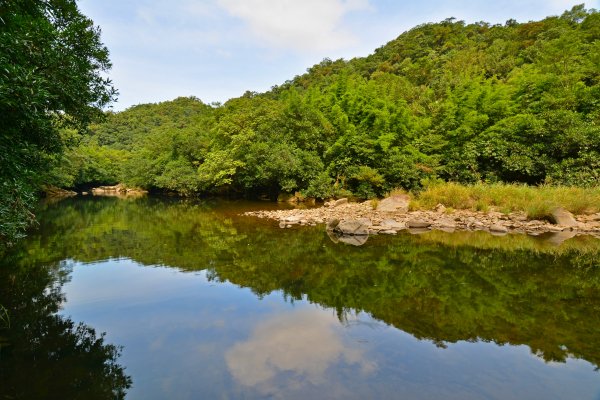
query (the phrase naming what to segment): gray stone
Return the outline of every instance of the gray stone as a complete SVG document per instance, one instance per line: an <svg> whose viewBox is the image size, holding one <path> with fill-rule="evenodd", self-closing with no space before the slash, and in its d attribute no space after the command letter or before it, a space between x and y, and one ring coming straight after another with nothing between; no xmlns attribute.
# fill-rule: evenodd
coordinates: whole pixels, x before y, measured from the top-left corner
<svg viewBox="0 0 600 400"><path fill-rule="evenodd" d="M389 229L385 230L379 231L379 233L384 234L390 234L394 235L397 234L397 231L392 229Z"/></svg>
<svg viewBox="0 0 600 400"><path fill-rule="evenodd" d="M372 222L370 218L364 217L362 218L358 218L357 221L362 223L368 226L371 226L372 224Z"/></svg>
<svg viewBox="0 0 600 400"><path fill-rule="evenodd" d="M350 235L354 236L358 235L362 236L364 235L368 235L369 231L369 225L357 220L343 220L335 227L335 231L344 235Z"/></svg>
<svg viewBox="0 0 600 400"><path fill-rule="evenodd" d="M293 215L285 218L284 219L285 222L292 224L296 224L301 222L302 218L301 216Z"/></svg>
<svg viewBox="0 0 600 400"><path fill-rule="evenodd" d="M508 229L504 226L500 224L492 224L489 229L490 229L490 232L499 233L507 233L508 231Z"/></svg>
<svg viewBox="0 0 600 400"><path fill-rule="evenodd" d="M569 227L575 227L579 225L579 224L575 219L571 213L564 208L558 207L552 211L551 218L552 222L558 225Z"/></svg>
<svg viewBox="0 0 600 400"><path fill-rule="evenodd" d="M404 224L397 221L393 219L386 219L381 222L381 226L391 230L400 230L405 228L406 227Z"/></svg>
<svg viewBox="0 0 600 400"><path fill-rule="evenodd" d="M333 207L337 207L341 205L349 203L347 198L342 198L333 202Z"/></svg>
<svg viewBox="0 0 600 400"><path fill-rule="evenodd" d="M446 218L437 221L435 225L438 229L442 230L446 229L450 229L454 230L456 227L456 222L453 220Z"/></svg>
<svg viewBox="0 0 600 400"><path fill-rule="evenodd" d="M404 213L408 211L410 200L410 196L403 194L401 195L395 195L384 199L379 202L377 206L376 210L382 212L400 212Z"/></svg>
<svg viewBox="0 0 600 400"><path fill-rule="evenodd" d="M427 228L431 226L432 225L431 222L418 220L409 220L407 223L408 228Z"/></svg>

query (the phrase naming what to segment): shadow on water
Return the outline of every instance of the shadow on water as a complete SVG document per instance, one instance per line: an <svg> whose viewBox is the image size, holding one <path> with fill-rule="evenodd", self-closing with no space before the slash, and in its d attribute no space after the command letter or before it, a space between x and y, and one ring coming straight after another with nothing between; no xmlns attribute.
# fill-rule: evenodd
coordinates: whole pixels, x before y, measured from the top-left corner
<svg viewBox="0 0 600 400"><path fill-rule="evenodd" d="M9 256L3 260L0 270L0 302L6 314L0 323L0 399L47 399L54 398L77 399L123 399L127 390L131 385L131 379L117 362L120 352L118 347L105 343L103 335L97 335L94 329L82 323L77 324L71 319L56 315L64 301L62 286L67 280L71 269L63 262L55 263L48 266L28 264L22 260L14 260Z"/></svg>
<svg viewBox="0 0 600 400"><path fill-rule="evenodd" d="M2 392L8 382L16 382L10 387L27 386L12 371L30 366L9 364L19 359L31 364L34 352L41 352L45 358L35 360L38 376L26 378L42 382L51 381L51 369L63 362L76 369L88 362L96 368L85 370L98 376L85 376L98 384L92 390L124 393L130 382L117 362L118 349L97 337L92 329L55 315L61 303L60 285L70 272L63 260L71 259L84 262L124 257L149 266L169 266L185 271L205 271L210 280L250 288L258 298L280 290L289 301L304 299L335 311L342 322L349 313L364 312L419 339L428 340L442 347L459 341L489 341L501 344L525 345L546 361L564 362L568 357L585 359L596 367L600 365L600 240L589 237L560 238L513 235L498 237L482 232L403 234L393 237L375 236L360 248L331 242L323 227L279 229L274 222L239 216L242 211L267 207L269 203L225 202L199 202L150 198L122 201L109 198L72 199L42 206L39 212L40 226L3 262L0 301L14 316L10 329L1 332L10 345L2 348ZM76 362L69 363L53 352L52 343L62 343Z"/></svg>

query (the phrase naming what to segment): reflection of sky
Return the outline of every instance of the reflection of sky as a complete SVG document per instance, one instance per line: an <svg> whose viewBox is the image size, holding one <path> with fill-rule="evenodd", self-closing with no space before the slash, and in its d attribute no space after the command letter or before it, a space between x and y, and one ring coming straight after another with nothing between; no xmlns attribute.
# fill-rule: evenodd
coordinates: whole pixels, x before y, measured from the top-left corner
<svg viewBox="0 0 600 400"><path fill-rule="evenodd" d="M258 323L249 339L235 344L228 350L225 356L229 370L235 379L244 386L256 386L260 391L271 395L278 394L282 397L294 390L302 381L314 386L327 384L325 377L328 368L341 361L347 364L359 364L363 373L373 372L375 365L363 360L363 350L358 347L346 346L336 330L338 320L332 314L313 308L308 308L285 313L277 313ZM282 388L281 376L287 376Z"/></svg>
<svg viewBox="0 0 600 400"><path fill-rule="evenodd" d="M531 354L526 346L498 346L492 343L456 343L443 350L359 313L342 326L332 310L323 310L304 301L292 304L284 302L280 293L274 293L260 300L248 290L229 284L208 282L204 273L182 273L175 269L143 267L129 260L114 260L74 266L72 280L63 287L68 297L63 313L107 333L107 342L124 346L121 362L134 380L127 399L266 398L345 398L473 399L490 398L565 399L600 399L600 374L586 361L569 360L566 364L547 364Z"/></svg>

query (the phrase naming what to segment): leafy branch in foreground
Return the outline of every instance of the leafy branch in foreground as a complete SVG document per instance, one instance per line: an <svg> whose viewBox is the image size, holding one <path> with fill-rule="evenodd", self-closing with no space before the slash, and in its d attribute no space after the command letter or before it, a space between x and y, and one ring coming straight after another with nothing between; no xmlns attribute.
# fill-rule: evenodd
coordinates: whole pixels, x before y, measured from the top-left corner
<svg viewBox="0 0 600 400"><path fill-rule="evenodd" d="M108 51L100 41L100 31L91 20L81 14L74 0L48 1L21 0L0 3L0 188L4 191L0 197L0 210L2 217L0 228L0 246L10 244L32 220L29 210L32 198L48 170L50 157L61 152L65 144L60 134L60 128L71 127L81 131L86 129L90 122L102 115L101 109L115 99L116 93L110 81L101 74L111 67L108 57Z"/></svg>

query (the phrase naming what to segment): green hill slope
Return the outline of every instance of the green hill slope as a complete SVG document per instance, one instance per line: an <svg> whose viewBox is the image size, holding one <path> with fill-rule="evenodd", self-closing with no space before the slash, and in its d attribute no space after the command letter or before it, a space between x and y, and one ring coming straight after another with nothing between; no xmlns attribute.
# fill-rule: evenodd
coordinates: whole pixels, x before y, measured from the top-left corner
<svg viewBox="0 0 600 400"><path fill-rule="evenodd" d="M105 123L91 127L91 132L54 170L55 181L66 186L123 181L129 184L187 194L223 192L250 195L303 191L306 196L325 197L349 191L365 199L398 187L413 189L435 179L465 183L480 182L501 182L542 183L593 186L600 184L600 13L577 6L560 16L529 23L510 21L503 25L468 24L450 19L413 28L366 57L349 60L324 60L306 73L260 94L249 92L222 105L209 106L194 98L180 98L171 102L133 107L123 112L109 115Z"/></svg>

